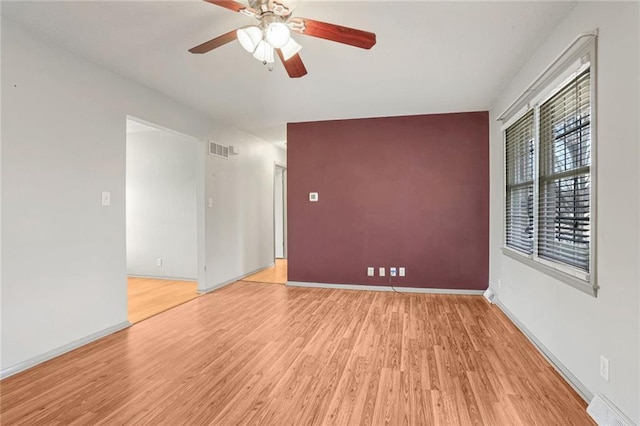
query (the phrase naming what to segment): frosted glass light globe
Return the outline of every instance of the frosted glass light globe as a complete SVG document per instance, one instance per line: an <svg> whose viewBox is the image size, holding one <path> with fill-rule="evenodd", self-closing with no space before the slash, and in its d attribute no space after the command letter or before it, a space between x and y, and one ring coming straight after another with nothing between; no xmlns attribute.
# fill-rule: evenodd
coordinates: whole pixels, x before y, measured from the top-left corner
<svg viewBox="0 0 640 426"><path fill-rule="evenodd" d="M281 22L273 22L267 27L266 34L266 38L269 43L275 48L281 48L287 44L290 38L290 31L287 25Z"/></svg>
<svg viewBox="0 0 640 426"><path fill-rule="evenodd" d="M300 45L292 38L290 38L286 45L284 45L281 49L282 54L285 61L289 60L291 57L298 53L301 49L301 45Z"/></svg>
<svg viewBox="0 0 640 426"><path fill-rule="evenodd" d="M239 29L238 29L236 34L238 40L244 49L251 53L255 51L258 44L262 39L262 33L260 29L256 26L251 26Z"/></svg>
<svg viewBox="0 0 640 426"><path fill-rule="evenodd" d="M274 48L270 44L265 42L266 41L261 40L258 44L253 55L255 58L264 63L274 63Z"/></svg>

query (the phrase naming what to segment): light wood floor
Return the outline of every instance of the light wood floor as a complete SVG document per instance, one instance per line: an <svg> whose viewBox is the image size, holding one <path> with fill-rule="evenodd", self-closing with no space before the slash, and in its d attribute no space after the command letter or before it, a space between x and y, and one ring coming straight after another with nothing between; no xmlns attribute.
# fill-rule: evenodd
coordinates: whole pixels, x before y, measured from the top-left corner
<svg viewBox="0 0 640 426"><path fill-rule="evenodd" d="M193 299L198 297L197 282L146 278L128 277L128 319L132 324L143 320Z"/></svg>
<svg viewBox="0 0 640 426"><path fill-rule="evenodd" d="M275 425L382 425L592 425L584 403L502 313L479 296L437 295L299 288L246 282L238 282L196 299L32 369L2 381L1 421L3 425L68 424L103 425L225 425L248 424Z"/></svg>
<svg viewBox="0 0 640 426"><path fill-rule="evenodd" d="M286 284L287 280L287 259L275 259L275 265L273 266L243 279L243 281L269 283Z"/></svg>

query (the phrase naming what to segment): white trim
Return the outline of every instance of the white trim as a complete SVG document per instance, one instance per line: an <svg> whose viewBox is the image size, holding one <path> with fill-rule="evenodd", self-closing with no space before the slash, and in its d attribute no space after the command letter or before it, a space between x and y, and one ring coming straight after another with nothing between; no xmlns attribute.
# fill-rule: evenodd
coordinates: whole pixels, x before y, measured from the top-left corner
<svg viewBox="0 0 640 426"><path fill-rule="evenodd" d="M554 368L563 378L578 394L585 402L589 403L593 399L594 394L570 372L568 368L561 363L559 359L555 357L552 352L541 343L535 336L498 298L496 304L496 305L509 319L527 338Z"/></svg>
<svg viewBox="0 0 640 426"><path fill-rule="evenodd" d="M241 280L244 278L272 267L276 264L274 262L264 267L260 268L253 271L236 277L218 284L215 284L214 286L203 289L198 288L197 293L200 294L204 294L209 293L225 286Z"/></svg>
<svg viewBox="0 0 640 426"><path fill-rule="evenodd" d="M567 66L565 70L561 73L535 96L530 102L531 105L539 108L543 104L555 96L559 92L586 70L591 68L591 45L589 44L589 50L584 53L581 57Z"/></svg>
<svg viewBox="0 0 640 426"><path fill-rule="evenodd" d="M597 297L598 281L597 272L598 222L597 190L598 182L597 166L599 162L598 159L598 102L597 97L598 75L597 69L598 63L598 59L597 55L598 49L597 39L594 40L589 49L590 73L590 87L591 91L590 96L590 142L591 155L590 172L590 232L591 238L589 250L589 281Z"/></svg>
<svg viewBox="0 0 640 426"><path fill-rule="evenodd" d="M198 142L202 142L202 140L188 134L177 131L157 124L131 115L126 115L126 120L130 120L146 126L150 127L170 133L176 135Z"/></svg>
<svg viewBox="0 0 640 426"><path fill-rule="evenodd" d="M578 34L574 40L555 58L523 92L520 96L513 101L495 121L509 120L516 111L520 111L523 105L529 104L532 98L536 96L539 92L540 87L547 87L550 80L554 79L558 74L559 70L563 70L572 62L584 54L585 46L598 37L598 29L594 31ZM586 37L590 38L586 42L581 40ZM587 46L587 51L591 48ZM574 48L577 44L578 48Z"/></svg>
<svg viewBox="0 0 640 426"><path fill-rule="evenodd" d="M286 259L288 255L286 242L287 238L286 231L287 226L286 215L286 172L287 170L286 165L282 165L278 162L274 162L273 194L273 240L274 260L278 259L275 246L276 237L276 199L275 192L277 181L277 172L278 168L282 169L282 177L281 181L282 185L282 234L283 239L282 256L280 259Z"/></svg>
<svg viewBox="0 0 640 426"><path fill-rule="evenodd" d="M198 280L197 278L172 277L168 276L163 276L145 275L131 274L127 274L127 277L136 278L146 278L150 279L167 280L180 281L191 282L197 284Z"/></svg>
<svg viewBox="0 0 640 426"><path fill-rule="evenodd" d="M596 275L597 231L596 215L597 211L596 193L597 183L597 102L596 98L597 72L597 40L598 30L580 34L572 43L525 91L497 120L504 120L501 129L503 140L503 173L502 206L503 222L502 253L595 297L599 288ZM540 169L540 106L565 87L568 83L586 70L590 71L591 141L591 163L589 167L590 185L590 225L591 237L589 251L589 272L555 261L545 259L538 256L539 231ZM532 254L522 253L507 246L506 236L507 224L506 197L507 180L506 129L531 110L534 110L535 153L534 160L534 245ZM580 43L578 47L569 53L579 40L585 37L589 37L588 41Z"/></svg>
<svg viewBox="0 0 640 426"><path fill-rule="evenodd" d="M132 326L128 320L115 325L91 334L82 338L69 343L17 364L8 367L0 371L0 379L4 379L33 367L47 361L107 336Z"/></svg>
<svg viewBox="0 0 640 426"><path fill-rule="evenodd" d="M506 246L501 249L503 255L527 265L540 272L548 275L583 292L597 298L597 292L598 288L597 284L592 284L589 280L585 280L581 278L568 273L556 267L556 264L552 262L541 262L539 258L523 254ZM555 265L550 267L547 263Z"/></svg>
<svg viewBox="0 0 640 426"><path fill-rule="evenodd" d="M448 289L430 288L400 287L364 285L354 284L341 284L323 283L307 282L287 281L286 285L294 287L316 288L333 289L348 290L371 291L394 292L407 293L445 294L462 295L473 295L482 296L485 290Z"/></svg>
<svg viewBox="0 0 640 426"><path fill-rule="evenodd" d="M509 120L503 122L501 126L501 132L505 133L506 130L519 120L533 108L528 105L530 104L528 104L523 106L523 107L513 114ZM505 139L505 147L506 145L506 137Z"/></svg>

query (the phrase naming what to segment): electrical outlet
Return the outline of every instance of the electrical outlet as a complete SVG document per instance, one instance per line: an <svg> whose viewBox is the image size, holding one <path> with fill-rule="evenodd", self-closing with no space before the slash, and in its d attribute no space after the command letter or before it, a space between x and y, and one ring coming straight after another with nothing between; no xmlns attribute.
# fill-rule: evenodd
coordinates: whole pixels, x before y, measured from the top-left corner
<svg viewBox="0 0 640 426"><path fill-rule="evenodd" d="M404 267L400 267L399 270L399 276L401 277L405 277L406 275L406 268Z"/></svg>
<svg viewBox="0 0 640 426"><path fill-rule="evenodd" d="M375 276L375 271L374 267L368 267L367 270L367 276L371 277Z"/></svg>
<svg viewBox="0 0 640 426"><path fill-rule="evenodd" d="M603 379L607 381L609 381L609 360L605 357L601 355L600 358L600 374Z"/></svg>
<svg viewBox="0 0 640 426"><path fill-rule="evenodd" d="M380 267L379 270L379 275L380 277L384 277L385 275L385 269L384 267Z"/></svg>
<svg viewBox="0 0 640 426"><path fill-rule="evenodd" d="M162 267L163 263L163 259L161 258L157 258L156 260L156 264L158 267Z"/></svg>
<svg viewBox="0 0 640 426"><path fill-rule="evenodd" d="M390 270L390 276L393 277L397 276L397 268L395 267L390 267L389 272Z"/></svg>

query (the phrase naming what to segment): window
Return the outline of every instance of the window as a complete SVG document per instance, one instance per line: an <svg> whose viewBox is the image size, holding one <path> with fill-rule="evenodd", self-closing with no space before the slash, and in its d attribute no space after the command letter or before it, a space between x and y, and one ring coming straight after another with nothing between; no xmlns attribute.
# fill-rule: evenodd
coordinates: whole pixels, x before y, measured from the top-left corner
<svg viewBox="0 0 640 426"><path fill-rule="evenodd" d="M591 74L588 62L549 95L548 99L536 103L504 131L505 149L505 252L512 257L525 259L527 263L566 281L580 288L596 289L591 279L592 239L592 120Z"/></svg>
<svg viewBox="0 0 640 426"><path fill-rule="evenodd" d="M586 70L540 107L540 174L538 244L538 255L543 258L567 264L589 273L590 231L590 167L591 163L590 78L589 70Z"/></svg>
<svg viewBox="0 0 640 426"><path fill-rule="evenodd" d="M506 130L506 245L527 254L533 253L534 210L533 205L534 185L534 115L532 110Z"/></svg>

